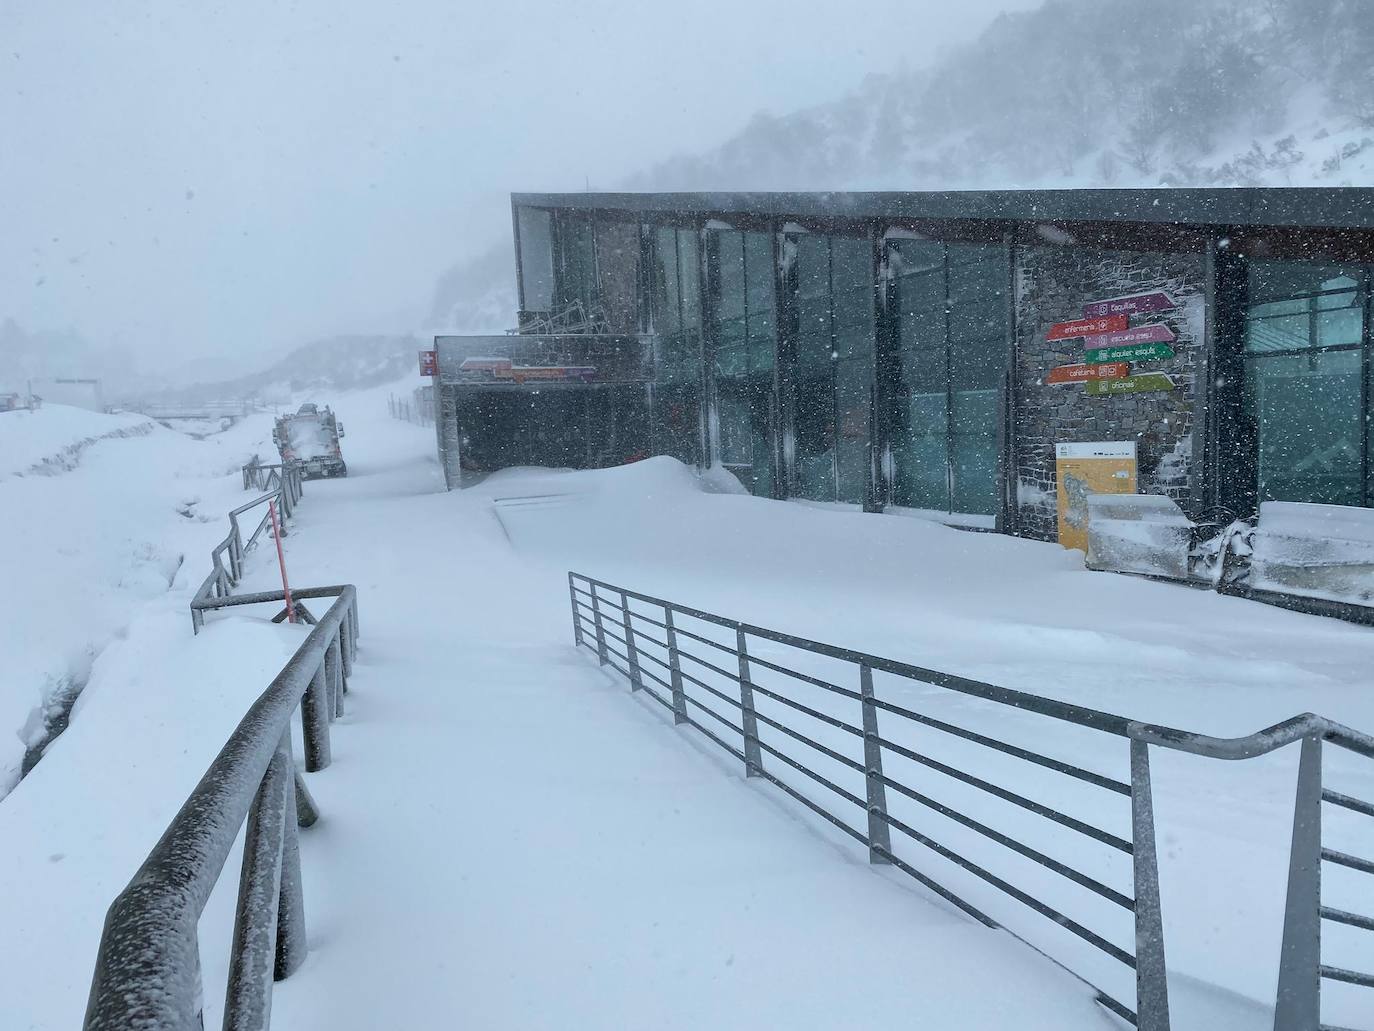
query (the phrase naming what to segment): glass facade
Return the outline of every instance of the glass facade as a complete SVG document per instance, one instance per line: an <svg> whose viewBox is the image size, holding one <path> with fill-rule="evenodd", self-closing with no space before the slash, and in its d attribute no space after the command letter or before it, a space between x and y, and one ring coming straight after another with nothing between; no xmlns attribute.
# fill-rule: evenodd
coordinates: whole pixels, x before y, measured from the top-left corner
<svg viewBox="0 0 1374 1031"><path fill-rule="evenodd" d="M774 371L776 362L775 269L772 233L714 229L707 236L711 273L711 328L719 462L729 469L756 495L771 496L774 485L773 441L775 437Z"/></svg>
<svg viewBox="0 0 1374 1031"><path fill-rule="evenodd" d="M1371 268L1366 266L1343 266L1273 261L1252 262L1249 277L1249 303L1244 342L1244 410L1257 444L1258 500L1302 501L1367 507L1374 503L1369 454L1369 328L1367 324Z"/></svg>
<svg viewBox="0 0 1374 1031"><path fill-rule="evenodd" d="M888 244L891 296L896 312L896 376L891 443L893 462L892 500L897 505L946 513L996 515L998 502L998 453L999 397L1007 366L1009 251L1004 244L975 244L903 239Z"/></svg>
<svg viewBox="0 0 1374 1031"><path fill-rule="evenodd" d="M557 272L555 278L554 305L555 309L562 309L580 301L585 311L589 311L597 304L599 297L597 273L595 229L590 215L570 212L560 212L555 224L555 260Z"/></svg>
<svg viewBox="0 0 1374 1031"><path fill-rule="evenodd" d="M554 287L552 228L552 214L545 210L521 206L517 212L522 299L522 306L526 311L547 312L552 306Z"/></svg>
<svg viewBox="0 0 1374 1031"><path fill-rule="evenodd" d="M702 464L702 386L703 378L701 260L697 231L672 227L658 227L652 230L651 330L657 337L656 376L653 388L653 453L671 455L690 464Z"/></svg>
<svg viewBox="0 0 1374 1031"><path fill-rule="evenodd" d="M873 245L869 239L806 234L796 237L797 321L796 359L794 371L795 493L805 499L863 504L868 491L872 418L875 339Z"/></svg>

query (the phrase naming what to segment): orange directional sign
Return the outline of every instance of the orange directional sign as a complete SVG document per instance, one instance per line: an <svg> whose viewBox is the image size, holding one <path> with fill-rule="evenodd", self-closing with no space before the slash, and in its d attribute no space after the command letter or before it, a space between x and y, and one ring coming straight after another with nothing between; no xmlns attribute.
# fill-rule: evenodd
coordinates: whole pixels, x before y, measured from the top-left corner
<svg viewBox="0 0 1374 1031"><path fill-rule="evenodd" d="M1103 317L1056 323L1050 327L1047 337L1049 341L1065 340L1078 337L1095 336L1128 330L1129 324L1128 315L1118 314Z"/></svg>
<svg viewBox="0 0 1374 1031"><path fill-rule="evenodd" d="M1130 375L1130 365L1126 362L1099 364L1079 364L1063 366L1052 369L1047 376L1045 382L1049 384L1058 384L1120 378L1124 378Z"/></svg>

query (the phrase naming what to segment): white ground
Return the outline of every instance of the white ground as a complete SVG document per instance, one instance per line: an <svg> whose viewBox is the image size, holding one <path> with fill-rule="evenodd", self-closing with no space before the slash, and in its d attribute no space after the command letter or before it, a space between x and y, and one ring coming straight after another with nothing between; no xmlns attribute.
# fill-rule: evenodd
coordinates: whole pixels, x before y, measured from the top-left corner
<svg viewBox="0 0 1374 1031"><path fill-rule="evenodd" d="M140 611L184 611L186 601L208 572L208 550L227 533L226 511L244 501L238 467L255 451L271 456L270 416L255 416L226 433L198 441L136 415L105 415L49 403L36 411L0 414L0 540L5 541L0 567L0 768L0 799L18 778L26 746L41 739L44 709L73 684L84 682L94 660L109 643L125 633Z"/></svg>
<svg viewBox="0 0 1374 1031"><path fill-rule="evenodd" d="M441 494L429 430L386 419L384 390L338 399L351 477L310 484L286 553L295 582L358 584L363 648L329 770L308 778L326 818L302 837L312 953L304 969L275 993L279 1027L794 1027L1103 1028L1116 1026L1078 982L1004 933L983 930L892 869L871 869L860 849L766 785L745 781L735 763L572 648L566 574L570 567L619 584L811 637L1197 731L1243 734L1308 709L1374 728L1374 704L1365 682L1374 651L1369 631L1177 587L1088 572L1059 548L924 524L704 492L686 471L664 460L590 475L510 471L462 494ZM98 661L72 729L0 808L0 993L21 1029L77 1025L104 909L300 631L243 618L219 619L193 641L184 611L146 615ZM1176 1027L1266 1028L1271 1019L1295 754L1229 767L1154 753L1167 936ZM1124 744L932 689L879 678L879 695L1117 777L1125 775ZM1129 893L1125 859L930 772L893 763L888 772ZM1124 798L1068 788L1055 775L889 722L883 732L1124 835ZM895 813L1128 946L1125 916L930 813L892 801ZM1129 980L1065 933L911 844L898 852L1129 1003ZM201 922L210 1027L218 1021L234 877ZM1329 935L1328 962L1374 970L1374 935ZM1330 991L1327 1021L1370 1027L1367 998ZM1370 773L1333 761L1335 786L1374 798ZM1369 832L1336 825L1338 847L1374 856ZM1330 903L1368 912L1373 908L1332 876ZM253 556L252 585L270 586L277 573L265 550ZM801 695L806 703L851 720L843 701ZM819 724L802 729L847 750Z"/></svg>

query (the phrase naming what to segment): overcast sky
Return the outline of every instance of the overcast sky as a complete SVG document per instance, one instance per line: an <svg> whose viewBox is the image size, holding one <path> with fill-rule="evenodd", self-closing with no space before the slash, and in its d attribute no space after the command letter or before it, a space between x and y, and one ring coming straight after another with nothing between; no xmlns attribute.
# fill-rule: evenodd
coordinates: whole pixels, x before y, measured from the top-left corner
<svg viewBox="0 0 1374 1031"><path fill-rule="evenodd" d="M780 113L838 97L871 72L921 65L952 44L970 39L998 10L1037 7L1039 0L875 0L857 7L830 0L487 0L238 0L225 4L155 0L0 0L0 312L29 328L74 328L92 340L130 348L141 362L289 346L325 332L412 330L427 307L434 280L443 267L509 236L509 191L602 188L664 156L717 144L761 109Z"/></svg>

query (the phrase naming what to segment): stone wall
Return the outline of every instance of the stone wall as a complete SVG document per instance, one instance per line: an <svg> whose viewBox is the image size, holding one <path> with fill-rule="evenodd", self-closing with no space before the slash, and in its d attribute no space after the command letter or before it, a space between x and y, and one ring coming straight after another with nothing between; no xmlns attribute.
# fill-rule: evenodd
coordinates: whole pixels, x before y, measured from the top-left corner
<svg viewBox="0 0 1374 1031"><path fill-rule="evenodd" d="M1016 488L1019 533L1048 541L1057 537L1055 453L1056 443L1136 440L1138 447L1140 493L1165 494L1189 508L1189 475L1193 453L1194 397L1198 386L1205 325L1205 280L1202 254L1164 254L1084 249L1046 244L1018 248L1016 287L1017 351L1015 370L1015 461L1011 475ZM1131 318L1131 327L1158 321L1169 325L1178 337L1173 360L1132 364L1132 373L1155 372L1167 373L1175 383L1171 391L1100 396L1087 395L1083 383L1049 385L1043 381L1053 367L1083 362L1084 340L1047 341L1047 333L1053 323L1082 319L1084 306L1090 302L1163 290L1180 305L1176 310Z"/></svg>

